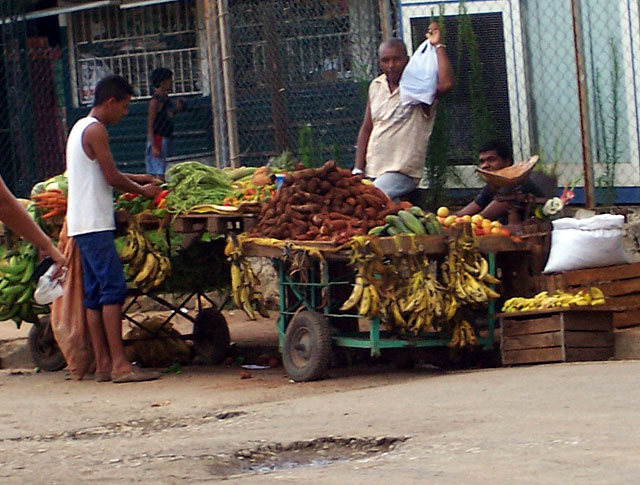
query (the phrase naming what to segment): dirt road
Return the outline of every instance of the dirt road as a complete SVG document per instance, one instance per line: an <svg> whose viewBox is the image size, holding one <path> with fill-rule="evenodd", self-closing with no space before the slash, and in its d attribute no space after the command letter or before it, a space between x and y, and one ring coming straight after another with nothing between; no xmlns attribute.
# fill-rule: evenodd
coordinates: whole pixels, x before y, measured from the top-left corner
<svg viewBox="0 0 640 485"><path fill-rule="evenodd" d="M432 368L402 371L384 367L363 367L334 371L331 379L315 383L291 384L280 369L253 371L251 379L240 379L238 367L189 367L180 375L167 375L159 382L124 384L68 381L62 374L0 375L0 483L209 483L224 479L230 483L489 483L636 483L640 470L636 455L640 447L639 362L611 362L496 369L447 374Z"/></svg>

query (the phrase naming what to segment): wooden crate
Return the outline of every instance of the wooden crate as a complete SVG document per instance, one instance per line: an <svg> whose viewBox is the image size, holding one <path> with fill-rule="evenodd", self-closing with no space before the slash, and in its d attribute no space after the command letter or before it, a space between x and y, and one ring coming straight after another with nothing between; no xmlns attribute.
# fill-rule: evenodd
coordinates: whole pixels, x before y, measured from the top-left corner
<svg viewBox="0 0 640 485"><path fill-rule="evenodd" d="M502 361L504 365L541 363L608 360L614 355L613 338L613 313L609 310L587 309L555 309L536 312L527 312L511 314L501 314L501 347Z"/></svg>
<svg viewBox="0 0 640 485"><path fill-rule="evenodd" d="M618 329L636 326L640 326L640 263L570 271L556 274L537 276L533 278L536 292L547 290L550 294L559 289L573 293L583 289L587 289L595 286L602 290L606 298L606 306L618 309L613 316L614 328Z"/></svg>

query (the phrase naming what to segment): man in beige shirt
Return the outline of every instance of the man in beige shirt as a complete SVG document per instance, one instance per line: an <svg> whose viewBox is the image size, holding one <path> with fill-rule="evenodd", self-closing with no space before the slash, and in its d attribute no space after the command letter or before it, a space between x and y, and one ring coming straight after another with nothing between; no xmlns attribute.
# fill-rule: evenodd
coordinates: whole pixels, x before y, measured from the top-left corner
<svg viewBox="0 0 640 485"><path fill-rule="evenodd" d="M435 105L419 104L410 104L406 105L401 102L399 83L403 72L409 60L405 44L399 39L392 38L382 42L379 48L379 62L383 74L372 81L370 85L367 106L363 122L358 135L354 174L364 174L391 198L396 199L414 190L422 177L424 168L428 141L432 131L435 117ZM431 22L426 35L430 42L436 49L438 64L437 99L452 89L454 84L452 67L446 53L446 46L441 43L441 32L437 22Z"/></svg>

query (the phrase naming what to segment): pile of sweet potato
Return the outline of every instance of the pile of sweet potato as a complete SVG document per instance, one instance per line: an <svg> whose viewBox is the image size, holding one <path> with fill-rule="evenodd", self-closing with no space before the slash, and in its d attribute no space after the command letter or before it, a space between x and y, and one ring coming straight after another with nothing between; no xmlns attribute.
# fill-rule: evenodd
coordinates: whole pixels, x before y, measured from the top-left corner
<svg viewBox="0 0 640 485"><path fill-rule="evenodd" d="M372 185L363 184L361 176L353 176L349 170L338 168L334 161L329 161L320 168L296 170L287 174L280 189L275 194L264 206L259 216L258 222L251 235L305 241L330 241L342 244L355 235L366 234L370 228L385 224L384 218L390 214L395 214L401 209L411 207L409 202L394 203L380 190Z"/></svg>

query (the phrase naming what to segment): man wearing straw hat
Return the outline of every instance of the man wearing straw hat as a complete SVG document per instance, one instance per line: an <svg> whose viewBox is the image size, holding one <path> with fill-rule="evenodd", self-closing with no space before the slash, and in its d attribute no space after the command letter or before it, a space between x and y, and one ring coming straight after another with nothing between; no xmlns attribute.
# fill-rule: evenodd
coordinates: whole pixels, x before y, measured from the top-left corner
<svg viewBox="0 0 640 485"><path fill-rule="evenodd" d="M543 192L528 178L517 187L507 187L497 190L486 184L473 201L455 214L459 216L481 214L485 219L497 220L504 224L516 224L522 222L523 209L514 201L499 200L495 195L511 193L516 189L523 194L531 194L537 197L543 197ZM492 140L482 145L479 150L478 165L480 169L488 171L497 171L513 164L511 151L507 144L499 140ZM511 221L509 217L511 208L517 209L512 212Z"/></svg>

